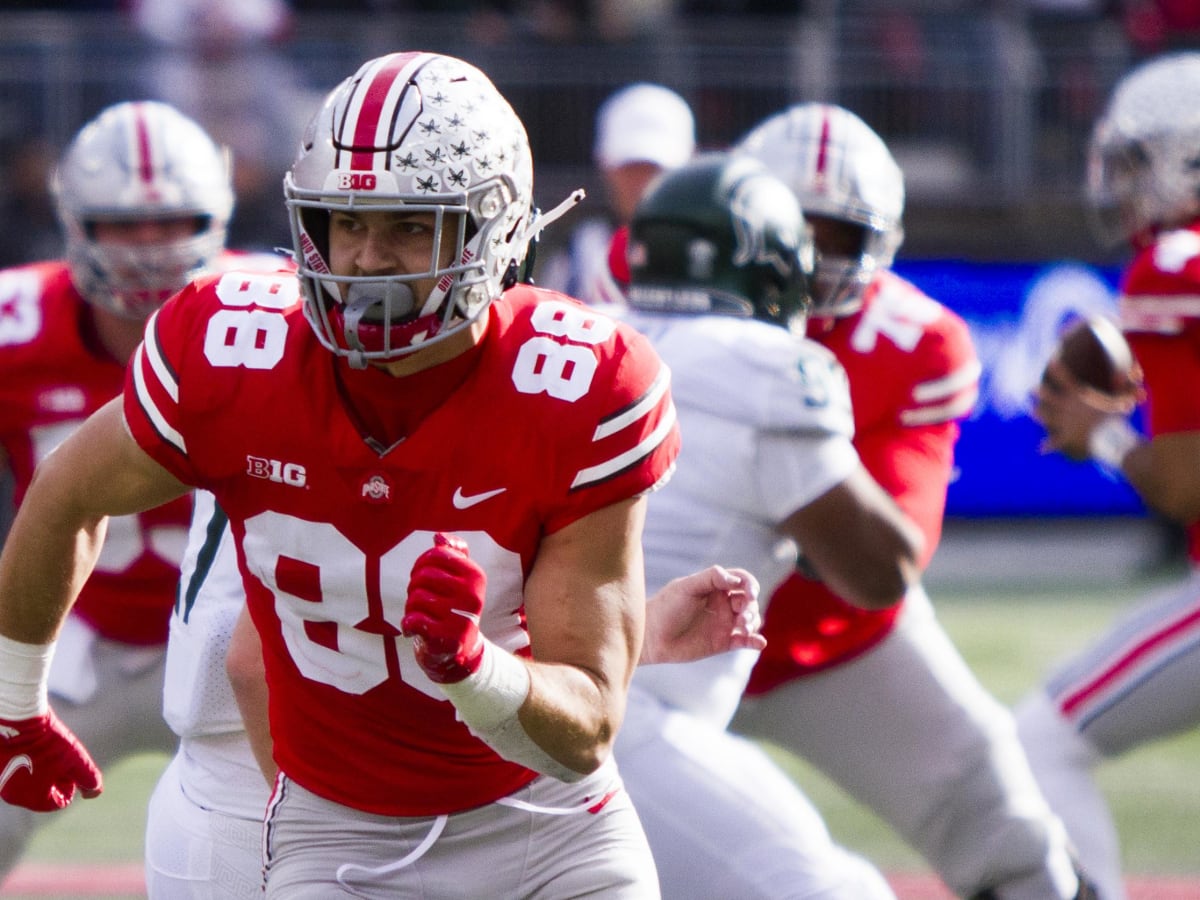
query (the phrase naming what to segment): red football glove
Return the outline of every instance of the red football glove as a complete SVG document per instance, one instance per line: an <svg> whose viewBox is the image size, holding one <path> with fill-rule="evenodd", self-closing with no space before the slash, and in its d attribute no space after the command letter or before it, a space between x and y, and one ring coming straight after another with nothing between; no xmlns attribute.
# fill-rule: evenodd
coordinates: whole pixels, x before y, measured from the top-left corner
<svg viewBox="0 0 1200 900"><path fill-rule="evenodd" d="M460 682L479 668L485 644L478 628L486 591L486 574L467 554L467 546L461 539L437 533L434 547L417 558L412 570L405 613L401 623L402 634L413 639L414 653L419 664L433 682L443 684Z"/></svg>
<svg viewBox="0 0 1200 900"><path fill-rule="evenodd" d="M77 788L87 798L97 797L102 792L102 775L89 754L71 731L51 711L34 718L13 721L0 719L0 796L5 802L39 812L50 812L67 806L73 799Z"/></svg>

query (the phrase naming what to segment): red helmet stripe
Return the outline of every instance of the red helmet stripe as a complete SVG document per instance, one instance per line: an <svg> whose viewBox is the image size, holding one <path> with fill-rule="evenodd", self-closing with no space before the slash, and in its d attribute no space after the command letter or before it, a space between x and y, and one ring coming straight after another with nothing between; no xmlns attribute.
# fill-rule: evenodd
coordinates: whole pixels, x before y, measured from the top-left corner
<svg viewBox="0 0 1200 900"><path fill-rule="evenodd" d="M828 150L831 138L831 128L832 124L831 110L827 106L823 110L821 133L819 140L815 175L821 179L826 173L828 158Z"/></svg>
<svg viewBox="0 0 1200 900"><path fill-rule="evenodd" d="M374 71L365 76L357 91L358 108L356 117L347 122L347 130L352 136L351 146L356 149L351 154L350 169L371 169L376 149L387 145L392 122L380 121L385 112L395 107L387 102L400 80L402 86L405 72L413 61L423 55L418 53L395 53L378 60Z"/></svg>
<svg viewBox="0 0 1200 900"><path fill-rule="evenodd" d="M133 104L132 109L134 119L133 123L137 160L137 171L142 181L149 186L154 180L154 174L153 155L151 149L151 138L146 117L141 104Z"/></svg>

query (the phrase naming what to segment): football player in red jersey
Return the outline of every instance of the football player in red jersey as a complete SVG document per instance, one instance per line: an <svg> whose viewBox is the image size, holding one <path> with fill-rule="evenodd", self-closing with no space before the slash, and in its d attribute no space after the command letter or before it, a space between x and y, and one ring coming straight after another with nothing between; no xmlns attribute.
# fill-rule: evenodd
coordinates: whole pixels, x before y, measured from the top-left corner
<svg viewBox="0 0 1200 900"><path fill-rule="evenodd" d="M50 186L66 241L65 258L0 271L0 462L14 477L18 502L26 498L37 465L93 412L120 393L128 362L141 337L147 317L192 277L221 263L233 198L226 155L194 122L166 104L134 101L108 107L80 130L62 156ZM112 517L95 568L58 637L58 652L46 686L63 721L86 741L101 765L142 750L171 752L176 739L162 720L163 654L190 505L182 498L139 513ZM47 820L17 805L0 804L0 879L15 864L37 826ZM17 786L22 769L0 770L1 784Z"/></svg>
<svg viewBox="0 0 1200 900"><path fill-rule="evenodd" d="M1147 743L1195 727L1200 721L1200 444L1200 398L1193 386L1200 377L1200 132L1200 53L1191 52L1155 58L1130 72L1117 85L1093 132L1089 153L1089 197L1100 221L1132 246L1133 256L1120 281L1118 308L1121 327L1144 374L1146 437L1136 432L1125 414L1134 404L1134 397L1101 397L1074 381L1059 362L1049 364L1035 411L1046 430L1048 446L1076 460L1090 459L1124 477L1149 507L1186 526L1192 575L1117 619L1106 634L1061 666L1016 709L1020 734L1043 790L1065 821L1084 865L1097 876L1102 900L1123 900L1118 834L1102 793L1091 774L1097 765Z"/></svg>
<svg viewBox="0 0 1200 900"><path fill-rule="evenodd" d="M1010 714L977 682L937 621L924 589L915 585L900 604L883 610L858 609L802 565L771 595L766 614L767 647L756 665L734 725L745 733L769 739L806 758L891 825L922 854L959 897L1072 898L1079 890L1061 825L1040 795L1016 739ZM804 102L771 117L752 130L735 149L760 159L797 194L818 248L814 305L805 334L834 353L848 375L854 415L854 445L866 467L926 537L920 566L926 566L939 541L958 425L974 404L980 367L964 320L888 269L902 239L903 178L884 142L861 119L842 107ZM849 705L855 715L831 717L827 711Z"/></svg>
<svg viewBox="0 0 1200 900"><path fill-rule="evenodd" d="M669 477L679 442L667 371L646 341L627 327L564 296L517 284L529 241L547 221L532 210L532 167L525 128L485 75L459 59L432 53L395 53L369 61L331 93L311 122L285 184L299 276L236 272L199 279L155 313L131 364L123 399L104 406L41 465L0 557L0 713L6 798L41 808L99 789L97 769L46 704L46 674L56 632L94 560L107 515L157 505L197 486L210 489L230 520L251 615L263 645L277 778L264 833L267 897L394 896L419 883L423 896L655 896L654 862L610 756L642 638L645 593L640 538L646 495Z"/></svg>

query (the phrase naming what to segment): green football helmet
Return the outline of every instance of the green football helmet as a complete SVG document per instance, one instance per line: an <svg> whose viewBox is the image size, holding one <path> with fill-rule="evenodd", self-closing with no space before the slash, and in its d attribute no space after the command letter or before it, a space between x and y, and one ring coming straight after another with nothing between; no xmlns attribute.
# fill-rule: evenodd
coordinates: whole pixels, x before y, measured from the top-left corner
<svg viewBox="0 0 1200 900"><path fill-rule="evenodd" d="M630 282L627 297L630 306L643 311L699 315L714 314L759 319L802 333L806 314L811 307L810 284L814 263L813 241L794 193L756 159L724 153L709 153L698 156L681 168L662 175L643 196L630 223L627 256Z"/></svg>

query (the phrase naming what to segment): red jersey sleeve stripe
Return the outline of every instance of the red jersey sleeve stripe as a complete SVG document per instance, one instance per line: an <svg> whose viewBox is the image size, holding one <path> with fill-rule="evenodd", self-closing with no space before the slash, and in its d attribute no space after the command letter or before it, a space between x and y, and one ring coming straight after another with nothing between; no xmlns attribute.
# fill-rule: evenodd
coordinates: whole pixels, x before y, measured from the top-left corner
<svg viewBox="0 0 1200 900"><path fill-rule="evenodd" d="M917 406L900 411L900 421L907 426L936 424L956 420L965 416L974 408L978 398L978 382L982 369L978 360L973 360L969 363L941 378L917 384L913 390L913 398Z"/></svg>
<svg viewBox="0 0 1200 900"><path fill-rule="evenodd" d="M173 404L178 404L178 379L163 355L158 340L156 325L158 312L151 316L147 324L144 339L136 350L131 369L135 395L139 407L148 422L161 439L186 455L187 450L183 435L172 426L155 396L156 384Z"/></svg>
<svg viewBox="0 0 1200 900"><path fill-rule="evenodd" d="M918 426L955 421L967 415L974 407L978 397L978 390L972 390L963 393L942 404L925 406L903 410L900 414L900 422L906 426Z"/></svg>
<svg viewBox="0 0 1200 900"><path fill-rule="evenodd" d="M656 377L644 395L631 406L608 417L599 424L593 436L593 441L599 441L627 427L634 422L642 418L659 403L670 386L670 372L666 366L662 364Z"/></svg>
<svg viewBox="0 0 1200 900"><path fill-rule="evenodd" d="M1183 327L1183 320L1200 318L1200 296L1186 295L1159 295L1139 294L1135 296L1123 295L1118 298L1118 317L1123 330L1130 331L1170 334L1178 333Z"/></svg>
<svg viewBox="0 0 1200 900"><path fill-rule="evenodd" d="M146 357L154 373L173 402L178 403L178 378L173 368L167 360L162 351L156 326L158 311L154 311L147 324L143 343L146 348Z"/></svg>
<svg viewBox="0 0 1200 900"><path fill-rule="evenodd" d="M937 379L919 383L913 389L914 400L919 403L925 403L946 399L963 391L976 389L983 368L978 360L973 361Z"/></svg>
<svg viewBox="0 0 1200 900"><path fill-rule="evenodd" d="M640 442L634 447L603 462L580 470L576 475L570 487L574 490L601 482L631 467L655 451L672 432L676 423L676 412L673 402L670 402L657 426Z"/></svg>
<svg viewBox="0 0 1200 900"><path fill-rule="evenodd" d="M153 398L145 377L145 356L142 345L137 349L134 360L133 377L139 407L158 435L182 453L187 454L186 445L182 435L169 424Z"/></svg>

